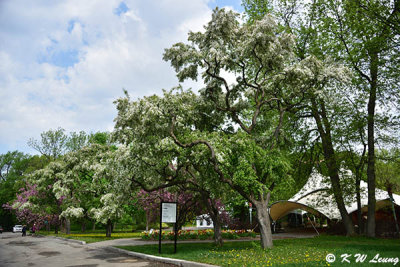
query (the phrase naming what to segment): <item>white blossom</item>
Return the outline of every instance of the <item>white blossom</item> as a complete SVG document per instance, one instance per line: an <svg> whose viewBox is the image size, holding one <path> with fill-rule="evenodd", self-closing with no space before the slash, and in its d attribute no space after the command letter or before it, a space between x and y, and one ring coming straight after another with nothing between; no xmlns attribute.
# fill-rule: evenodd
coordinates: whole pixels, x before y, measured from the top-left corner
<svg viewBox="0 0 400 267"><path fill-rule="evenodd" d="M67 209L62 212L60 216L66 218L80 218L84 216L84 209L80 207L76 208L77 207L68 207Z"/></svg>

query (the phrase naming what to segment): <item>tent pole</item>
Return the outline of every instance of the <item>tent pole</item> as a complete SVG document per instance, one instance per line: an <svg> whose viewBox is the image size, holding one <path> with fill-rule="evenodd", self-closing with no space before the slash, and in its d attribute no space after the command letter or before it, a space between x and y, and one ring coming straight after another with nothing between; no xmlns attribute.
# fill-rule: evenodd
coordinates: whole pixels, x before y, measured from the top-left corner
<svg viewBox="0 0 400 267"><path fill-rule="evenodd" d="M315 227L313 223L310 219L307 213L306 214L306 215L308 219L308 222L309 220L311 224L314 229L317 233L319 235L320 235L318 231Z"/></svg>

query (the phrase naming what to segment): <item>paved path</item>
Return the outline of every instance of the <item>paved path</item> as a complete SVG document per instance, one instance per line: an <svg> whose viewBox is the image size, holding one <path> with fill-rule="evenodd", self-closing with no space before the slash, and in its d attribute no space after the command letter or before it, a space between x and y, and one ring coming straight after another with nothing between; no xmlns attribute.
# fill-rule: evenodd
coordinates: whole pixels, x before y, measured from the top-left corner
<svg viewBox="0 0 400 267"><path fill-rule="evenodd" d="M0 235L0 267L23 267L27 266L50 267L98 267L102 266L107 267L116 266L120 267L129 266L156 266L161 267L174 266L168 264L160 263L141 259L126 255L113 251L108 250L105 246L88 246L49 237L35 237L29 236L23 237L18 233L6 232Z"/></svg>

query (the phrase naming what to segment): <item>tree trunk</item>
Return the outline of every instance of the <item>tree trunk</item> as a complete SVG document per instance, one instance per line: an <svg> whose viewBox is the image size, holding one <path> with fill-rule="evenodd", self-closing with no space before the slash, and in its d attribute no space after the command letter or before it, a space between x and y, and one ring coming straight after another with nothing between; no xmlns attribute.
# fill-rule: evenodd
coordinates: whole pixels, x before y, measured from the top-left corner
<svg viewBox="0 0 400 267"><path fill-rule="evenodd" d="M147 211L146 209L146 231L149 231L150 217L150 211Z"/></svg>
<svg viewBox="0 0 400 267"><path fill-rule="evenodd" d="M362 130L360 130L360 136L362 140L364 148L360 158L359 164L356 167L356 190L357 210L358 231L360 235L364 233L364 223L362 218L362 214L361 207L362 209L361 202L361 186L360 186L362 178L362 171L364 168L365 162L364 158L366 153L367 144L365 144L363 137Z"/></svg>
<svg viewBox="0 0 400 267"><path fill-rule="evenodd" d="M346 209L345 205L342 191L340 183L340 180L335 160L336 159L332 158L328 160L327 159L327 164L330 178L335 199L342 218L346 231L347 236L353 236L355 233L354 226L351 218ZM329 157L329 152L328 155Z"/></svg>
<svg viewBox="0 0 400 267"><path fill-rule="evenodd" d="M324 156L328 170L334 197L341 215L345 228L346 228L347 236L351 236L355 234L354 226L345 206L343 196L343 191L341 188L340 181L336 159L336 157L332 141L330 123L326 114L325 105L323 100L319 100L319 104L321 108L321 112L318 107L316 98L311 98L312 106L312 114L314 118L317 125L317 128L321 138Z"/></svg>
<svg viewBox="0 0 400 267"><path fill-rule="evenodd" d="M271 227L270 219L268 211L268 205L270 193L268 191L267 196L267 200L257 201L254 203L257 213L257 218L260 230L261 242L261 246L263 249L272 248L273 246Z"/></svg>
<svg viewBox="0 0 400 267"><path fill-rule="evenodd" d="M92 231L95 231L96 227L96 223L94 220L92 227Z"/></svg>
<svg viewBox="0 0 400 267"><path fill-rule="evenodd" d="M394 200L393 195L391 190L388 190L388 192L391 203L393 213L395 224L397 235L397 237L400 237L400 231L397 219L394 203Z"/></svg>
<svg viewBox="0 0 400 267"><path fill-rule="evenodd" d="M60 224L60 231L65 233L65 219L61 219Z"/></svg>
<svg viewBox="0 0 400 267"><path fill-rule="evenodd" d="M374 131L375 123L374 123L377 88L377 84L378 66L379 62L378 53L372 51L370 61L370 73L371 77L370 86L370 92L368 104L368 162L367 171L368 193L368 205L367 228L367 237L375 237L375 230L376 226L375 219L376 202L375 193L376 184L375 171L375 150L374 146L375 144Z"/></svg>
<svg viewBox="0 0 400 267"><path fill-rule="evenodd" d="M110 219L107 220L106 233L106 237L111 237L112 229L112 223Z"/></svg>
<svg viewBox="0 0 400 267"><path fill-rule="evenodd" d="M84 219L81 223L81 232L85 232L86 230L86 223Z"/></svg>
<svg viewBox="0 0 400 267"><path fill-rule="evenodd" d="M69 235L70 233L70 220L71 219L67 218L65 220L65 226L66 234Z"/></svg>
<svg viewBox="0 0 400 267"><path fill-rule="evenodd" d="M222 235L221 225L219 221L218 220L214 221L213 219L214 235L214 241L216 246L219 247L223 246L223 242Z"/></svg>
<svg viewBox="0 0 400 267"><path fill-rule="evenodd" d="M58 234L59 232L59 224L56 224L55 227L55 234Z"/></svg>
<svg viewBox="0 0 400 267"><path fill-rule="evenodd" d="M218 247L223 246L222 232L221 227L221 223L218 208L211 205L213 204L209 202L213 201L211 200L206 200L207 205L207 209L211 218L213 222L214 233L214 237L215 245Z"/></svg>

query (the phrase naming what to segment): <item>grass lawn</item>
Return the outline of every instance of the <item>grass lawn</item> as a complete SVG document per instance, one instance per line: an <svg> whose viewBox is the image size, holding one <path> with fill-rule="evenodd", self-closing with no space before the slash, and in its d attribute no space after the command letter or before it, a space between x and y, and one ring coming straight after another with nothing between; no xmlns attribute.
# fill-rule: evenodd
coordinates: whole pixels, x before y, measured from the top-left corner
<svg viewBox="0 0 400 267"><path fill-rule="evenodd" d="M324 235L314 238L274 240L274 249L263 251L260 247L259 242L252 241L236 242L226 242L222 248L218 248L209 243L187 243L183 244L178 242L177 254L173 254L173 244L162 244L162 256L200 262L223 266L340 266L344 265L349 266L393 266L394 263L369 263L378 253L380 257L388 257L400 259L400 240L380 239L374 239L362 237L354 237L330 236ZM144 246L138 246L120 247L120 248L152 255L158 255L158 245L146 245ZM368 255L363 263L357 262L354 256L356 253ZM334 254L337 260L333 263L327 263L326 256L330 253ZM342 263L341 255L346 253L351 255L348 259L350 263L346 262ZM400 262L395 265L400 266Z"/></svg>
<svg viewBox="0 0 400 267"><path fill-rule="evenodd" d="M71 234L68 235L64 233L54 234L54 232L40 231L39 230L38 234L43 235L55 236L60 237L79 240L84 241L87 243L91 243L109 240L124 238L140 238L141 236L141 231L137 232L113 232L111 236L112 237L107 238L105 232L105 230L101 231L103 232L98 231L92 232L89 231L84 233L76 231L71 231Z"/></svg>

